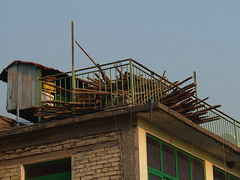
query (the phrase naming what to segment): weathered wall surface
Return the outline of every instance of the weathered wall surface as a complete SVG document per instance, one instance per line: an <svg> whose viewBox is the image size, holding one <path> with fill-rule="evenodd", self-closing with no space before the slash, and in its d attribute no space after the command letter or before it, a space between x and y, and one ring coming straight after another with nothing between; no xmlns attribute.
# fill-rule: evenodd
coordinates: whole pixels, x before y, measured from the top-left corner
<svg viewBox="0 0 240 180"><path fill-rule="evenodd" d="M4 165L0 166L0 179L3 180L19 180L20 178L20 165L16 164L17 165Z"/></svg>
<svg viewBox="0 0 240 180"><path fill-rule="evenodd" d="M0 152L0 159L3 163L0 163L0 180L20 179L21 174L23 174L20 169L21 169L21 165L37 162L42 157L47 157L48 160L64 157L66 151L69 152L67 156L72 158L72 175L73 179L121 179L121 158L120 147L118 142L120 137L119 138L118 132L109 132L78 138L65 140L52 143L44 144L36 146L32 146L13 150Z"/></svg>
<svg viewBox="0 0 240 180"><path fill-rule="evenodd" d="M114 146L112 147L106 147L90 151L86 151L77 153L78 154L73 155L73 168L72 172L73 176L73 179L79 179L83 180L94 179L100 179L104 180L115 179L121 179L121 173L122 175L120 163L121 159L120 150L118 146Z"/></svg>
<svg viewBox="0 0 240 180"><path fill-rule="evenodd" d="M8 132L0 133L0 180L6 180L14 178L24 180L24 165L32 164L60 159L71 158L72 162L72 180L97 179L130 179L138 180L139 176L138 151L137 124L136 118L129 116L129 114L121 116L113 116L104 117L102 112L96 115L91 114L81 117L83 119L94 118L94 120L75 123L78 119L74 118L58 121L50 122L28 126L13 130Z"/></svg>

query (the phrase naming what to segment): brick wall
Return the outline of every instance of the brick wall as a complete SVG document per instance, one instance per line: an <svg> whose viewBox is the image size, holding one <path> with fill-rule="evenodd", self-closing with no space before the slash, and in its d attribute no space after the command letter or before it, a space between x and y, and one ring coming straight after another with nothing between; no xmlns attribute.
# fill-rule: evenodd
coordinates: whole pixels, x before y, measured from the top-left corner
<svg viewBox="0 0 240 180"><path fill-rule="evenodd" d="M90 151L80 152L74 155L73 158L73 179L80 179L82 180L97 179L107 180L112 179L121 179L121 174L120 159L121 161L119 147L115 146L111 147L107 147L94 150Z"/></svg>
<svg viewBox="0 0 240 180"><path fill-rule="evenodd" d="M10 165L0 166L0 180L19 180L20 178L20 165L16 165L18 164L14 165Z"/></svg>
<svg viewBox="0 0 240 180"><path fill-rule="evenodd" d="M108 132L99 134L76 138L63 140L61 141L43 144L35 145L33 146L9 150L0 152L0 180L20 179L21 170L21 166L20 162L27 163L26 160L27 158L33 161L39 160L40 155L45 155L49 160L58 158L58 157L52 155L51 153L64 151L74 149L70 155L72 158L72 179L82 179L80 180L89 179L121 179L121 159L120 146L118 145L119 135L115 132ZM4 162L15 162L9 165L4 165Z"/></svg>

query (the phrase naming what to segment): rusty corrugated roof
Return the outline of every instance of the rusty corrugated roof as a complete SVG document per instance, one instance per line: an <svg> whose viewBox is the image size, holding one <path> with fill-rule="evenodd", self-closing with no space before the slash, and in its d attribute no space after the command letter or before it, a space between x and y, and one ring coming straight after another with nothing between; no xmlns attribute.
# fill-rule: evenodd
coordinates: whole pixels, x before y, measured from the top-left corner
<svg viewBox="0 0 240 180"><path fill-rule="evenodd" d="M43 71L43 76L56 74L61 73L63 73L57 69L56 69L49 67L44 66L40 64L34 62L24 61L18 60L16 60L10 64L5 68L3 70L1 74L0 75L0 80L4 81L2 82L7 82L7 78L8 68L14 64L16 63L25 64L31 64L36 66L42 69Z"/></svg>

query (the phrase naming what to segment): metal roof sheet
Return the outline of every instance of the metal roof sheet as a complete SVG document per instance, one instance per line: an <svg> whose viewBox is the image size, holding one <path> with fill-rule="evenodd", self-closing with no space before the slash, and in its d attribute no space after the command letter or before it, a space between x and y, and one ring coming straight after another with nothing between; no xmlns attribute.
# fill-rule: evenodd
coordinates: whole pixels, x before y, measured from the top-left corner
<svg viewBox="0 0 240 180"><path fill-rule="evenodd" d="M43 76L56 74L63 73L57 69L56 69L49 67L44 66L40 64L33 62L18 60L16 60L14 61L5 68L3 70L1 74L0 75L0 80L4 81L2 82L7 82L7 78L8 68L14 64L16 63L25 64L29 64L34 65L42 69L43 73Z"/></svg>

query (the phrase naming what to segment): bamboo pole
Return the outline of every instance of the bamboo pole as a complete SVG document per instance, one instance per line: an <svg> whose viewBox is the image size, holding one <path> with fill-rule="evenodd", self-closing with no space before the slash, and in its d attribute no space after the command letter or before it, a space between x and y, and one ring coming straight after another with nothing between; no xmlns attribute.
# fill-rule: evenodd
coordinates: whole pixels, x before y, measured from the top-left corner
<svg viewBox="0 0 240 180"><path fill-rule="evenodd" d="M72 98L72 102L75 102L76 100L76 94L74 92L76 91L74 90L76 87L76 82L75 75L74 60L74 23L72 20L72 92L73 90ZM75 111L74 107L72 107L73 115L74 117L75 115Z"/></svg>
<svg viewBox="0 0 240 180"><path fill-rule="evenodd" d="M101 74L103 79L107 78L106 79L107 83L110 84L110 80L109 79L103 71L101 67L100 68L99 64L96 63L90 56L82 47L76 40L75 42L79 47L85 54L93 63L93 64L99 68Z"/></svg>

